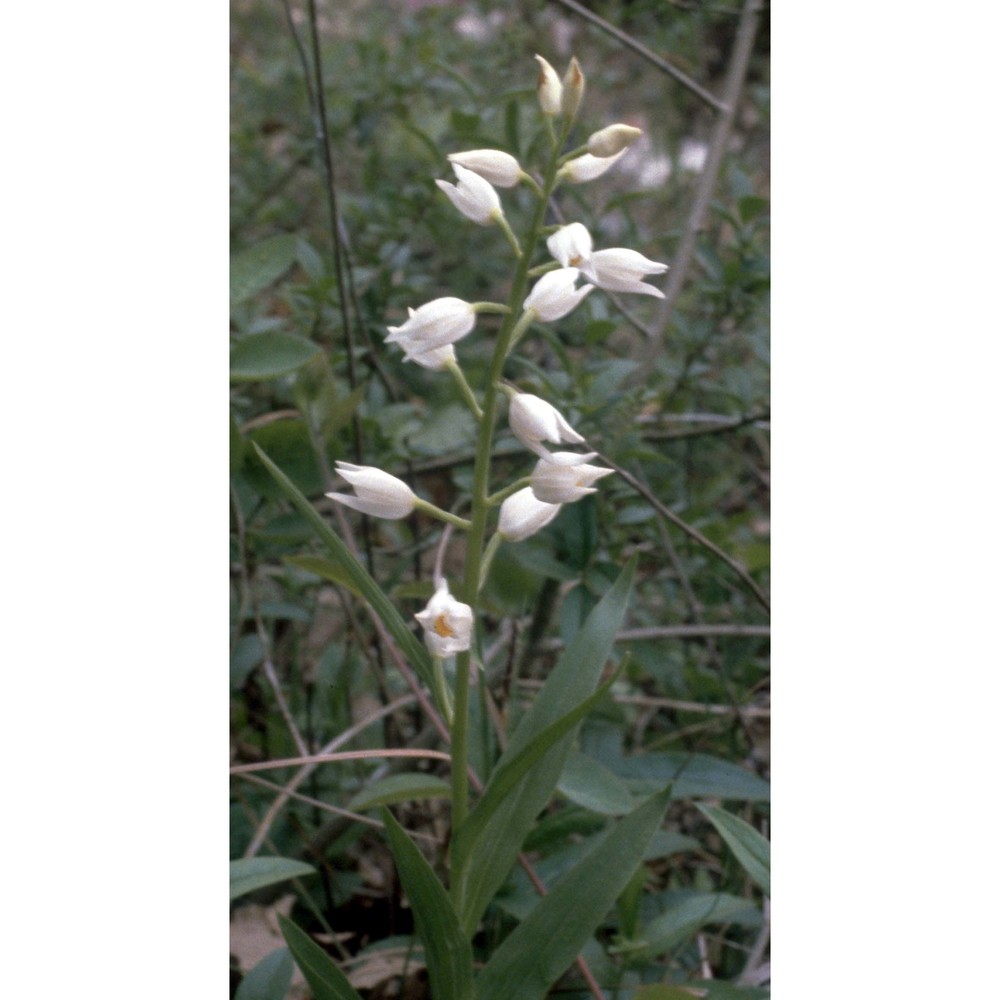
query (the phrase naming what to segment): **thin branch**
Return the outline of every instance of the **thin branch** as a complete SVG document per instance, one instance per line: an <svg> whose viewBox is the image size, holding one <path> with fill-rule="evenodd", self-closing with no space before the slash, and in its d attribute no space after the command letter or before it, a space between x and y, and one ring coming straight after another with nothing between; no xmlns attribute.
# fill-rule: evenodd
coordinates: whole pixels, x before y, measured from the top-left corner
<svg viewBox="0 0 1000 1000"><path fill-rule="evenodd" d="M761 10L761 0L744 0L724 87L724 107L715 124L705 164L701 173L690 213L668 275L662 312L658 317L657 334L644 344L642 362L633 377L637 385L648 377L662 344L664 335L693 261L697 237L703 227L726 152L751 55Z"/></svg>
<svg viewBox="0 0 1000 1000"><path fill-rule="evenodd" d="M729 111L727 99L720 100L687 75L634 38L574 0L554 0L604 31L641 56L681 84L718 112L724 114Z"/></svg>
<svg viewBox="0 0 1000 1000"><path fill-rule="evenodd" d="M360 751L348 751L340 753L306 755L299 757L282 759L234 766L230 768L230 774L242 774L307 764L344 762L349 760L406 757L444 760L450 762L450 755L436 750L396 749L372 749Z"/></svg>
<svg viewBox="0 0 1000 1000"><path fill-rule="evenodd" d="M273 823L289 798L295 797L295 791L314 771L318 764L310 764L303 767L283 788L282 794L275 799L258 825L254 835L243 856L253 857L263 844ZM400 698L372 713L334 738L319 751L320 755L333 753L376 722L400 708L413 703L415 699L411 694Z"/></svg>
<svg viewBox="0 0 1000 1000"><path fill-rule="evenodd" d="M728 566L749 588L766 611L770 612L769 599L741 564L724 552L702 534L671 511L643 484L623 468L604 455L599 453L599 458L607 465L611 467L635 490L660 513L691 538L700 544Z"/></svg>

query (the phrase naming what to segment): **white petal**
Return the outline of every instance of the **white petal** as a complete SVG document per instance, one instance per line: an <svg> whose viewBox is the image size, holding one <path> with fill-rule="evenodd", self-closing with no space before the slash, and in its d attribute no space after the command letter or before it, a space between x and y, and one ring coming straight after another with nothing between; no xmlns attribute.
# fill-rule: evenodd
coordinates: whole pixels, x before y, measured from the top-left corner
<svg viewBox="0 0 1000 1000"><path fill-rule="evenodd" d="M520 180L521 168L516 158L510 154L499 150L485 149L452 154L448 156L449 161L472 171L492 184L503 188L514 187Z"/></svg>
<svg viewBox="0 0 1000 1000"><path fill-rule="evenodd" d="M564 267L578 267L584 262L590 259L593 244L591 236L585 226L580 223L573 223L562 227L547 239L547 246L552 256Z"/></svg>
<svg viewBox="0 0 1000 1000"><path fill-rule="evenodd" d="M623 149L612 157L596 157L588 153L567 162L560 171L567 181L574 184L587 182L599 177L612 167L627 150Z"/></svg>
<svg viewBox="0 0 1000 1000"><path fill-rule="evenodd" d="M558 513L561 505L546 503L536 498L530 486L514 493L503 502L500 510L498 531L502 538L510 542L518 542L536 533L553 520Z"/></svg>

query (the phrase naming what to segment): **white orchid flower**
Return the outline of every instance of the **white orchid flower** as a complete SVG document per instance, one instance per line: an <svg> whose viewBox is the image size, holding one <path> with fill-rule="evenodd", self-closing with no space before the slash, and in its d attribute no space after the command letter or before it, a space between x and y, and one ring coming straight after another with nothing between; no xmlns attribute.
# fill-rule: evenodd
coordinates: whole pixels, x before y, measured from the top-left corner
<svg viewBox="0 0 1000 1000"><path fill-rule="evenodd" d="M580 271L574 267L564 267L545 274L538 280L523 303L525 311L531 310L539 320L549 322L562 318L574 309L593 288L593 285L585 285L578 289L574 286Z"/></svg>
<svg viewBox="0 0 1000 1000"><path fill-rule="evenodd" d="M561 112L571 119L575 116L583 98L585 87L585 77L577 60L574 55L562 81Z"/></svg>
<svg viewBox="0 0 1000 1000"><path fill-rule="evenodd" d="M522 170L516 158L510 154L503 151L491 149L482 149L459 153L449 154L448 159L452 164L457 164L473 172L493 185L504 188L515 187L521 178Z"/></svg>
<svg viewBox="0 0 1000 1000"><path fill-rule="evenodd" d="M470 649L473 624L473 613L471 607L458 601L451 595L446 581L441 581L436 591L423 611L414 616L424 629L424 636L428 649L435 658L441 659Z"/></svg>
<svg viewBox="0 0 1000 1000"><path fill-rule="evenodd" d="M558 176L573 184L585 183L601 176L615 164L628 150L623 148L620 152L608 157L598 157L588 153L584 154L569 161L560 168Z"/></svg>
<svg viewBox="0 0 1000 1000"><path fill-rule="evenodd" d="M540 106L543 114L550 116L559 115L562 105L562 85L554 68L540 55L534 55L540 66L540 72L537 89Z"/></svg>
<svg viewBox="0 0 1000 1000"><path fill-rule="evenodd" d="M435 180L436 184L448 197L456 208L469 219L481 225L489 225L497 221L503 214L499 196L490 183L479 175L457 163L452 163L458 182L457 186L442 180Z"/></svg>
<svg viewBox="0 0 1000 1000"><path fill-rule="evenodd" d="M589 154L599 158L608 158L616 155L630 146L643 134L641 129L619 123L611 125L592 134L587 140L587 150Z"/></svg>
<svg viewBox="0 0 1000 1000"><path fill-rule="evenodd" d="M465 336L474 328L476 311L472 304L453 297L442 297L420 306L417 310L409 309L409 319L399 327L388 327L389 335L386 339L386 343L398 343L407 351L408 357L453 343Z"/></svg>
<svg viewBox="0 0 1000 1000"><path fill-rule="evenodd" d="M375 467L361 466L337 460L337 472L354 487L355 495L327 492L326 496L346 506L366 514L387 519L400 519L410 515L419 500L405 482Z"/></svg>
<svg viewBox="0 0 1000 1000"><path fill-rule="evenodd" d="M423 349L418 345L402 344L404 351L404 361L411 361L427 369L434 371L444 371L458 361L453 347L450 343L438 348Z"/></svg>
<svg viewBox="0 0 1000 1000"><path fill-rule="evenodd" d="M510 495L500 506L498 533L504 540L512 543L524 540L542 529L553 520L561 508L561 504L543 502L537 498L530 487L526 487Z"/></svg>
<svg viewBox="0 0 1000 1000"><path fill-rule="evenodd" d="M548 458L549 453L541 444L542 440L554 443L581 444L586 440L572 428L568 422L556 408L536 395L525 393L518 393L511 398L508 413L508 420L512 431L519 441L542 458Z"/></svg>
<svg viewBox="0 0 1000 1000"><path fill-rule="evenodd" d="M590 484L611 473L615 470L584 464L590 459L596 456L597 452L581 455L568 452L556 452L538 462L530 477L530 488L538 500L547 503L557 504L573 502L597 490Z"/></svg>
<svg viewBox="0 0 1000 1000"><path fill-rule="evenodd" d="M592 237L581 223L572 223L561 228L546 240L548 248L554 258L564 266L575 266L594 285L605 290L649 295L660 298L666 297L660 290L643 282L643 276L663 273L668 270L668 265L653 261L635 251L624 248L614 248L595 252L592 248Z"/></svg>

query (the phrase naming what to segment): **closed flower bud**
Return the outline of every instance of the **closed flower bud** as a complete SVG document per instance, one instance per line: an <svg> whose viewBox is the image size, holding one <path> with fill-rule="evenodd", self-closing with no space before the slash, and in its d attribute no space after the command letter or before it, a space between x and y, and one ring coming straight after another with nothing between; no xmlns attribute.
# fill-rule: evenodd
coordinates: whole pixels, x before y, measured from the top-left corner
<svg viewBox="0 0 1000 1000"><path fill-rule="evenodd" d="M455 351L451 344L429 349L422 349L418 346L403 344L404 354L404 361L412 361L423 367L433 371L444 371L451 363L456 361Z"/></svg>
<svg viewBox="0 0 1000 1000"><path fill-rule="evenodd" d="M570 119L574 118L583 98L585 87L585 79L577 59L573 57L562 82L562 88L561 110Z"/></svg>
<svg viewBox="0 0 1000 1000"><path fill-rule="evenodd" d="M503 501L500 508L498 532L506 542L519 542L538 532L553 520L561 508L561 504L546 503L536 498L530 486L516 492Z"/></svg>
<svg viewBox="0 0 1000 1000"><path fill-rule="evenodd" d="M540 55L535 55L540 65L540 73L537 86L539 102L543 114L553 116L560 113L562 102L562 85L553 67Z"/></svg>
<svg viewBox="0 0 1000 1000"><path fill-rule="evenodd" d="M562 318L574 309L592 289L593 285L585 285L576 290L575 285L579 272L575 267L565 267L545 274L538 280L524 302L525 311L532 310L539 319L549 322Z"/></svg>
<svg viewBox="0 0 1000 1000"><path fill-rule="evenodd" d="M598 178L611 168L614 164L627 150L622 150L616 154L608 157L596 157L588 153L567 162L559 171L559 176L573 184L584 183Z"/></svg>
<svg viewBox="0 0 1000 1000"><path fill-rule="evenodd" d="M458 179L457 186L442 180L436 180L436 184L448 197L457 209L469 219L481 225L489 225L503 214L499 196L487 180L457 163L453 163L453 168Z"/></svg>
<svg viewBox="0 0 1000 1000"><path fill-rule="evenodd" d="M538 462L531 476L530 488L538 500L553 504L573 502L597 490L590 484L605 476L611 474L613 470L585 464L590 458L596 457L596 453L580 455L566 452L557 452Z"/></svg>
<svg viewBox="0 0 1000 1000"><path fill-rule="evenodd" d="M414 616L424 629L424 636L428 649L435 658L441 659L470 649L473 621L473 613L471 607L458 601L450 594L447 582L442 582L423 611Z"/></svg>
<svg viewBox="0 0 1000 1000"><path fill-rule="evenodd" d="M541 445L542 440L554 443L579 444L584 443L584 438L573 429L559 411L550 404L536 395L518 392L509 402L508 419L511 429L520 442L543 458L547 458L550 454Z"/></svg>
<svg viewBox="0 0 1000 1000"><path fill-rule="evenodd" d="M414 351L423 352L452 343L464 337L473 329L475 322L475 310L471 304L455 297L443 297L424 304L416 310L410 309L407 321L399 327L388 327L389 335L386 339L386 343L399 343L409 354Z"/></svg>
<svg viewBox="0 0 1000 1000"><path fill-rule="evenodd" d="M632 145L642 134L642 130L623 124L614 124L592 134L589 138L587 144L588 152L596 157L603 158L611 157Z"/></svg>
<svg viewBox="0 0 1000 1000"><path fill-rule="evenodd" d="M472 171L493 185L504 188L514 187L518 182L521 174L521 168L516 158L510 154L499 150L484 149L452 154L448 156L449 161Z"/></svg>
<svg viewBox="0 0 1000 1000"><path fill-rule="evenodd" d="M387 519L402 519L413 511L417 501L415 494L405 482L379 469L337 461L337 472L354 487L355 495L329 492L326 496L346 506L366 514Z"/></svg>
<svg viewBox="0 0 1000 1000"><path fill-rule="evenodd" d="M591 253L590 260L581 264L580 269L594 284L605 290L637 294L643 294L663 299L665 294L654 286L644 283L642 279L645 275L662 274L668 270L668 265L652 261L636 251L624 248L614 248Z"/></svg>

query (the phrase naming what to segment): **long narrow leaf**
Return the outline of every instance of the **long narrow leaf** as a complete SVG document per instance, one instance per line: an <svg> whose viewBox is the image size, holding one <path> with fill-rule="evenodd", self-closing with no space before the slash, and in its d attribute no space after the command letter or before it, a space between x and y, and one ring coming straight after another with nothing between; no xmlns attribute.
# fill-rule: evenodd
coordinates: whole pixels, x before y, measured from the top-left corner
<svg viewBox="0 0 1000 1000"><path fill-rule="evenodd" d="M496 950L477 979L480 1000L542 1000L593 934L631 878L654 834L661 824L670 796L669 788L648 799L613 827L606 837L568 873Z"/></svg>
<svg viewBox="0 0 1000 1000"><path fill-rule="evenodd" d="M762 889L766 895L770 896L770 844L758 831L741 819L718 807L696 802L698 808L714 826L752 880Z"/></svg>
<svg viewBox="0 0 1000 1000"><path fill-rule="evenodd" d="M316 1000L362 1000L345 975L336 965L326 952L292 921L278 914L279 926L294 959L305 977Z"/></svg>
<svg viewBox="0 0 1000 1000"><path fill-rule="evenodd" d="M353 588L363 596L385 625L410 663L428 686L433 682L430 656L376 582L352 554L345 544L325 522L309 501L257 444L252 443L260 459L286 495L307 519L338 562L344 569Z"/></svg>
<svg viewBox="0 0 1000 1000"><path fill-rule="evenodd" d="M230 901L261 888L287 880L316 873L316 869L307 863L282 857L262 856L258 857L234 859L230 863Z"/></svg>
<svg viewBox="0 0 1000 1000"><path fill-rule="evenodd" d="M470 937L490 901L507 876L534 821L551 797L572 747L574 726L528 771L489 818L469 855L453 852L453 877L459 878L462 926ZM491 786L519 754L552 725L563 719L594 692L625 613L636 565L633 559L587 618L571 644L566 648L542 689L514 732L491 780Z"/></svg>
<svg viewBox="0 0 1000 1000"><path fill-rule="evenodd" d="M388 810L383 808L382 815L399 875L412 907L417 931L422 941L434 1000L475 1000L471 946L468 940L462 933L448 894L426 860Z"/></svg>

